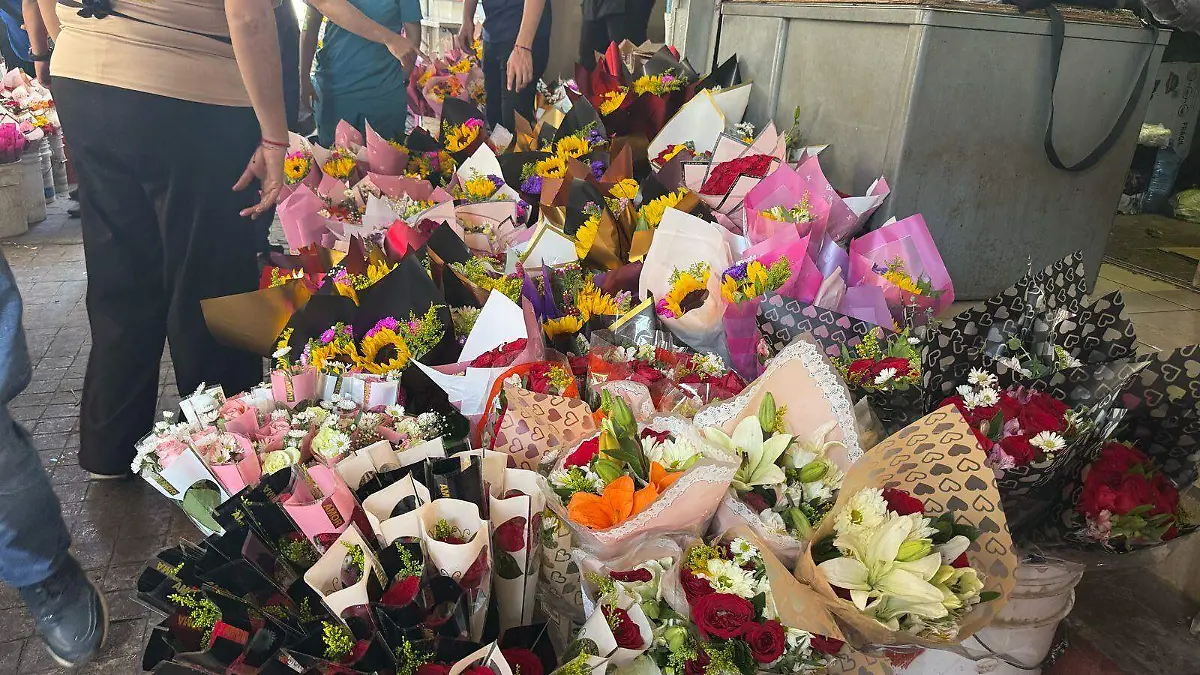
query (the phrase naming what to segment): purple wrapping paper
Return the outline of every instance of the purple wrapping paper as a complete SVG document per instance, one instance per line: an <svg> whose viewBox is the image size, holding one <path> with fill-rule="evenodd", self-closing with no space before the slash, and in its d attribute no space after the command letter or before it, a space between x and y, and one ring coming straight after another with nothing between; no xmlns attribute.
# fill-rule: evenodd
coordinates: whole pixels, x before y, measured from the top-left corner
<svg viewBox="0 0 1200 675"><path fill-rule="evenodd" d="M923 309L928 306L938 315L954 301L953 284L923 218L917 214L907 218L890 223L877 230L866 233L851 241L849 248L849 263L848 285L873 284L884 288L894 315L899 321L903 314L903 305L911 304L913 300ZM936 298L913 297L897 288L893 284L872 271L872 266L884 267L898 258L905 263L908 275L913 279L927 278L934 289L941 292Z"/></svg>
<svg viewBox="0 0 1200 675"><path fill-rule="evenodd" d="M726 306L723 318L724 329L732 367L745 381L749 382L757 378L761 373L762 368L758 360L757 347L762 337L758 328L757 315L762 298L757 298L743 303L731 303Z"/></svg>

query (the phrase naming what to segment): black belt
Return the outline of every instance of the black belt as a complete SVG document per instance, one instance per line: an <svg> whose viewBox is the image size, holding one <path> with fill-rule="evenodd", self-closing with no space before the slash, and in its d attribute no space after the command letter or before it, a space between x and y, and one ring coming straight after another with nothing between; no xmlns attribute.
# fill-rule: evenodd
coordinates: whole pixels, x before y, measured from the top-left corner
<svg viewBox="0 0 1200 675"><path fill-rule="evenodd" d="M212 39L225 44L232 44L229 36L211 34L170 26L159 24L126 14L112 8L110 0L59 0L59 4L76 9L79 16L86 18L104 19L110 16L114 16L149 25L157 26Z"/></svg>

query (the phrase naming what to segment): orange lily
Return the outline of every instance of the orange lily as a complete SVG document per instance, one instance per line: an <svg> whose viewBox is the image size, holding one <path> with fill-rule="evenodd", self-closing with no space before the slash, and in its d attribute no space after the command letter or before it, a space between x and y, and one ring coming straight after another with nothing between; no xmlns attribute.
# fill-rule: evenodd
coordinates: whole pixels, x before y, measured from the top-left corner
<svg viewBox="0 0 1200 675"><path fill-rule="evenodd" d="M656 489L658 493L664 492L677 480L682 476L683 472L675 472L667 471L659 462L651 462L650 473L650 482Z"/></svg>
<svg viewBox="0 0 1200 675"><path fill-rule="evenodd" d="M607 485L602 495L580 492L573 495L568 505L568 517L577 524L596 530L607 529L618 525L648 508L658 497L663 492L681 476L683 472L669 472L659 463L651 462L650 483L635 492L633 479L629 476L621 476Z"/></svg>

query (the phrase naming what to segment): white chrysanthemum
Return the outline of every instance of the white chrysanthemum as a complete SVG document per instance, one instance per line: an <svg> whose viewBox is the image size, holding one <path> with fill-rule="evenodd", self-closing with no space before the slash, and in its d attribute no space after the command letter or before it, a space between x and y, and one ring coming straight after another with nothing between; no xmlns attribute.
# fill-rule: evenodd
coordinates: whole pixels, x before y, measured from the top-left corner
<svg viewBox="0 0 1200 675"><path fill-rule="evenodd" d="M894 368L884 368L881 372L875 376L874 383L877 386L882 386L891 380L898 372L898 370Z"/></svg>
<svg viewBox="0 0 1200 675"><path fill-rule="evenodd" d="M756 593L758 585L751 573L744 569L734 561L713 558L708 560L706 568L699 575L707 579L716 592L733 594L748 599L753 597Z"/></svg>
<svg viewBox="0 0 1200 675"><path fill-rule="evenodd" d="M956 389L957 394L965 400L974 394L974 388L970 385L963 384L965 385L959 385Z"/></svg>
<svg viewBox="0 0 1200 675"><path fill-rule="evenodd" d="M350 450L350 439L348 435L330 426L323 426L313 438L312 447L313 452L327 459L334 459Z"/></svg>
<svg viewBox="0 0 1200 675"><path fill-rule="evenodd" d="M396 404L387 405L384 410L385 414L394 419L398 419L405 415L405 409L402 405Z"/></svg>
<svg viewBox="0 0 1200 675"><path fill-rule="evenodd" d="M999 381L995 374L979 369L972 369L968 376L968 381L971 385L982 386L990 386L994 385Z"/></svg>
<svg viewBox="0 0 1200 675"><path fill-rule="evenodd" d="M691 465L700 454L700 450L687 440L682 438L669 439L659 443L652 438L642 439L643 451L648 461L657 462L669 471L677 471L685 469Z"/></svg>
<svg viewBox="0 0 1200 675"><path fill-rule="evenodd" d="M765 529L778 534L787 534L787 526L781 514L770 509L766 509L759 513L759 517L762 522Z"/></svg>
<svg viewBox="0 0 1200 675"><path fill-rule="evenodd" d="M1048 431L1041 431L1029 440L1031 445L1043 451L1047 455L1052 455L1065 447L1066 443L1065 439L1056 432Z"/></svg>
<svg viewBox="0 0 1200 675"><path fill-rule="evenodd" d="M292 351L292 347L289 345L285 345L272 353L271 357L274 359L280 359L288 355Z"/></svg>
<svg viewBox="0 0 1200 675"><path fill-rule="evenodd" d="M839 487L841 481L829 481L830 476L828 475L823 480L803 484L803 493L805 501L819 500L822 501L829 501L833 496L834 491ZM831 468L831 472L837 469Z"/></svg>
<svg viewBox="0 0 1200 675"><path fill-rule="evenodd" d="M978 393L978 400L980 405L984 407L989 407L997 405L999 402L999 394L994 388L988 387L983 387Z"/></svg>
<svg viewBox="0 0 1200 675"><path fill-rule="evenodd" d="M737 538L730 543L730 550L733 555L736 562L743 565L752 561L759 553L758 549L751 543L745 539Z"/></svg>
<svg viewBox="0 0 1200 675"><path fill-rule="evenodd" d="M877 488L866 488L853 495L839 512L835 521L835 528L839 534L844 532L848 533L858 530L870 531L879 528L888 518L888 507L881 490Z"/></svg>

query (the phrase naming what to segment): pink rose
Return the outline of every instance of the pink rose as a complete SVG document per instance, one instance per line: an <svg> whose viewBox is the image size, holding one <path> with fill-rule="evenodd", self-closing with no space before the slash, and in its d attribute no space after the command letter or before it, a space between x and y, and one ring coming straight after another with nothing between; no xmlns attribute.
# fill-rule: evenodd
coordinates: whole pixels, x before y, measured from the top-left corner
<svg viewBox="0 0 1200 675"><path fill-rule="evenodd" d="M168 468L174 461L188 450L188 446L181 440L174 438L170 438L159 443L156 447L155 453L158 458L160 466L164 469Z"/></svg>

